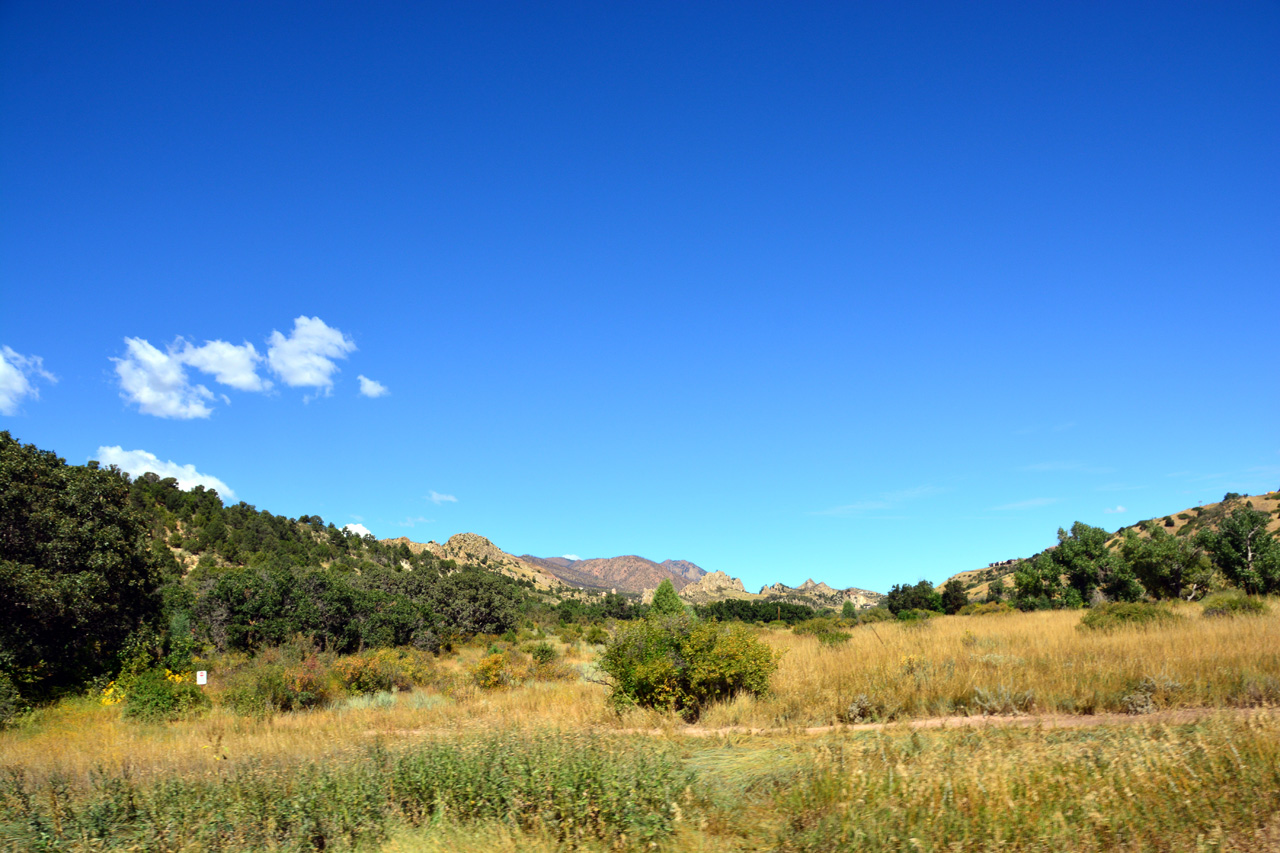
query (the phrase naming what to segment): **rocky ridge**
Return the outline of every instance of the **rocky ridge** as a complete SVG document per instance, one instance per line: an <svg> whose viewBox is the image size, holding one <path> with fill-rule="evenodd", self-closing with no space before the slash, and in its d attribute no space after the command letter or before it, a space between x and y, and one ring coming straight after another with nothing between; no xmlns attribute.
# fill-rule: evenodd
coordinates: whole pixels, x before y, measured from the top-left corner
<svg viewBox="0 0 1280 853"><path fill-rule="evenodd" d="M521 580L531 580L538 589L557 590L564 587L564 583L543 568L503 551L486 538L475 533L460 533L450 537L443 545L434 541L419 544L405 537L380 540L385 544L395 546L406 545L413 554L428 551L440 559L451 560L461 565L476 565Z"/></svg>

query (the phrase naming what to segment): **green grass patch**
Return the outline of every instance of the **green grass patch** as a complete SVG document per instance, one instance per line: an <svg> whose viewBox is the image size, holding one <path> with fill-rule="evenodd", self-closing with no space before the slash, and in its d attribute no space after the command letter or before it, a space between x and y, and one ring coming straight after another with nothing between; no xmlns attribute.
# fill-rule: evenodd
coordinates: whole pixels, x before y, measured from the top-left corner
<svg viewBox="0 0 1280 853"><path fill-rule="evenodd" d="M1089 609L1081 619L1080 627L1084 629L1106 631L1132 627L1149 627L1174 624L1185 619L1166 606L1147 602L1111 602L1097 605Z"/></svg>
<svg viewBox="0 0 1280 853"><path fill-rule="evenodd" d="M1202 616L1209 617L1260 616L1269 613L1269 606L1260 598L1247 595L1240 591L1231 591L1208 596L1202 603Z"/></svg>
<svg viewBox="0 0 1280 853"><path fill-rule="evenodd" d="M12 768L0 781L0 851L117 850L217 850L221 851L340 850L367 848L382 842L396 827L498 821L520 831L553 838L567 846L594 839L613 844L624 837L642 846L666 836L672 829L678 797L694 781L671 754L660 747L563 732L523 734L499 734L462 742L432 743L392 753L378 747L340 761L240 765L224 775L138 779L128 774L96 774L84 781L56 777L36 784Z"/></svg>

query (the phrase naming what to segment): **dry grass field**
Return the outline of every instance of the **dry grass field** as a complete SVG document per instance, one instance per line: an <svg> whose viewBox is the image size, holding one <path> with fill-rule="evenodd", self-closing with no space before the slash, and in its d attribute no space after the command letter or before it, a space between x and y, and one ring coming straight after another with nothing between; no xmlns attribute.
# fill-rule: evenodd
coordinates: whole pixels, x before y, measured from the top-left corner
<svg viewBox="0 0 1280 853"><path fill-rule="evenodd" d="M354 849L468 851L590 849L737 850L1280 850L1280 684L1280 606L1265 616L1205 619L1197 606L1179 605L1180 619L1155 627L1098 632L1079 629L1080 612L1017 613L859 626L834 645L784 630L759 629L781 656L771 695L711 707L699 721L696 739L677 716L648 711L612 712L604 685L585 679L598 647L557 644L569 677L489 690L468 683L467 673L488 650L470 647L438 660L436 678L423 689L341 701L328 708L262 717L238 716L217 705L202 717L161 725L142 725L89 697L38 711L0 735L0 850L272 850ZM905 723L933 717L997 715L1026 723L1041 715L1082 715L1126 711L1125 721L1081 729L1030 725L910 729ZM1208 708L1199 718L1173 724L1158 711Z"/></svg>

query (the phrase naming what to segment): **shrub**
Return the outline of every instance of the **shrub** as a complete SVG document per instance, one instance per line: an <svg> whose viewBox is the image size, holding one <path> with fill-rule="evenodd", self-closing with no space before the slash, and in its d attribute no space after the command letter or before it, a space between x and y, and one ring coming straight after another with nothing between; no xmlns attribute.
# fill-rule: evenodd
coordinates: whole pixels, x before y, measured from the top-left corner
<svg viewBox="0 0 1280 853"><path fill-rule="evenodd" d="M972 603L965 606L959 611L959 615L966 615L977 616L986 615L1007 614L1017 612L1015 608L1006 602L1000 601L990 601L983 603Z"/></svg>
<svg viewBox="0 0 1280 853"><path fill-rule="evenodd" d="M528 646L526 649L536 666L545 666L553 664L557 660L558 655L554 647L545 641Z"/></svg>
<svg viewBox="0 0 1280 853"><path fill-rule="evenodd" d="M163 722L179 719L204 710L211 704L200 688L185 678L159 669L150 669L131 680L123 705L124 716L146 722Z"/></svg>
<svg viewBox="0 0 1280 853"><path fill-rule="evenodd" d="M1080 627L1093 630L1113 630L1124 627L1147 627L1175 623L1183 619L1166 606L1144 602L1113 602L1095 606L1088 611L1081 620Z"/></svg>
<svg viewBox="0 0 1280 853"><path fill-rule="evenodd" d="M917 609L902 610L897 615L897 619L902 622L911 623L923 622L941 615L938 612L930 610L915 608Z"/></svg>
<svg viewBox="0 0 1280 853"><path fill-rule="evenodd" d="M504 688L513 684L518 680L512 669L510 660L505 653L499 652L486 655L474 664L469 671L473 683L482 689L488 690Z"/></svg>
<svg viewBox="0 0 1280 853"><path fill-rule="evenodd" d="M741 691L760 696L767 692L769 680L777 665L776 654L741 623L699 622L684 614L656 617L622 626L600 660L599 666L613 681L612 701L617 709L631 705L680 711L687 720L694 720L705 706L712 702L728 699Z"/></svg>
<svg viewBox="0 0 1280 853"><path fill-rule="evenodd" d="M12 723L25 708L25 704L22 699L16 686L8 675L0 670L0 731Z"/></svg>
<svg viewBox="0 0 1280 853"><path fill-rule="evenodd" d="M877 606L861 611L858 615L858 619L859 623L874 623L887 621L891 621L894 617L891 611L884 607Z"/></svg>
<svg viewBox="0 0 1280 853"><path fill-rule="evenodd" d="M604 628L599 625L591 625L584 634L584 639L589 643L593 645L602 645L608 642L609 638L609 634Z"/></svg>
<svg viewBox="0 0 1280 853"><path fill-rule="evenodd" d="M850 635L840 630L838 624L831 617L818 617L795 624L792 629L794 634L814 636L825 645L835 645L850 640Z"/></svg>
<svg viewBox="0 0 1280 853"><path fill-rule="evenodd" d="M1207 597L1202 603L1204 617L1225 617L1263 615L1269 612L1268 606L1261 598L1249 596L1239 591L1231 591L1217 594Z"/></svg>

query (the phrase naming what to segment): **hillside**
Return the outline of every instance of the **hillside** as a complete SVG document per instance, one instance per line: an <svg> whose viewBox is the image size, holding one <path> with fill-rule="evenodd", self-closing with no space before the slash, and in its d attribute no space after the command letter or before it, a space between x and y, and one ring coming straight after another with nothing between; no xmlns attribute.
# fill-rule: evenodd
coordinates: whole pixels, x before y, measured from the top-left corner
<svg viewBox="0 0 1280 853"><path fill-rule="evenodd" d="M1148 528L1155 523L1176 537L1193 536L1204 530L1216 530L1222 519L1235 509L1241 507L1267 513L1272 517L1266 529L1274 534L1280 532L1280 490L1257 495L1228 495L1223 501L1192 507L1164 516L1142 520L1118 529L1108 541L1108 547L1118 547L1128 529L1143 537L1149 537ZM957 573L938 584L938 590L951 579L959 580L972 601L985 598L992 583L1000 579L1006 589L1012 588L1014 576L1024 561L1031 557L1012 559L993 563L984 568ZM1046 552L1057 546L1050 546Z"/></svg>

